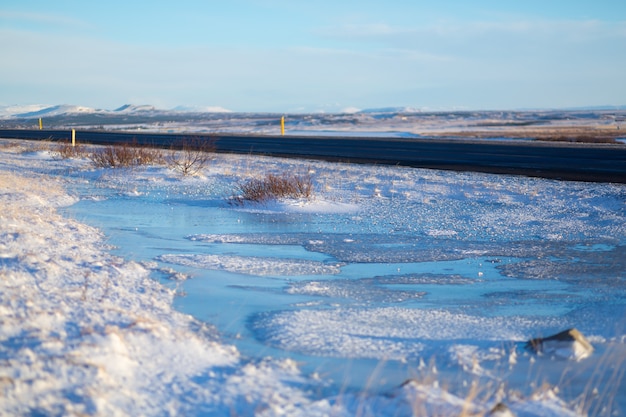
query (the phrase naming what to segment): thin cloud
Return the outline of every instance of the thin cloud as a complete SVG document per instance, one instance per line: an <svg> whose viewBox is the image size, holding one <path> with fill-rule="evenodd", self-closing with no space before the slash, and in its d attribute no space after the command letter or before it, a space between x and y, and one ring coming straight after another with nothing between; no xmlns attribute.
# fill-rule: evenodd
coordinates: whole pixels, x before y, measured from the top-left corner
<svg viewBox="0 0 626 417"><path fill-rule="evenodd" d="M418 25L410 27L396 26L384 23L346 24L317 29L313 32L319 36L337 40L394 42L417 38L461 39L467 37L500 36L498 35L535 37L542 36L564 36L568 39L585 39L592 40L602 38L626 38L626 21L618 22L608 22L597 20L542 20L520 19L518 20L481 21L466 22L450 20L441 20L434 23Z"/></svg>
<svg viewBox="0 0 626 417"><path fill-rule="evenodd" d="M58 14L50 13L18 12L12 11L0 10L0 21L4 20L14 25L27 24L31 23L34 24L43 24L61 27L86 28L90 28L91 24L81 20Z"/></svg>

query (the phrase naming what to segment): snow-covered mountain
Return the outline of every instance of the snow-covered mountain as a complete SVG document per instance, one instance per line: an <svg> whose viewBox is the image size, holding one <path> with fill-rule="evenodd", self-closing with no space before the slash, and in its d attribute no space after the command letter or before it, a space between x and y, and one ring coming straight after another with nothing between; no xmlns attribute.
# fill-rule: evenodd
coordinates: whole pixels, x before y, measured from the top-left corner
<svg viewBox="0 0 626 417"><path fill-rule="evenodd" d="M65 104L55 105L47 105L34 104L30 105L20 105L0 106L0 118L23 118L27 119L43 117L51 117L63 115L80 114L90 114L104 111L89 107Z"/></svg>
<svg viewBox="0 0 626 417"><path fill-rule="evenodd" d="M420 112L420 109L409 107L383 107L382 108L378 108L364 109L357 112L359 113L416 113Z"/></svg>
<svg viewBox="0 0 626 417"><path fill-rule="evenodd" d="M36 112L40 111L51 106L48 105L34 104L32 105L16 105L0 106L0 118L5 118L14 116L18 114L24 114Z"/></svg>
<svg viewBox="0 0 626 417"><path fill-rule="evenodd" d="M188 112L193 113L218 113L229 112L231 111L219 106L178 106L172 109L160 109L151 105L142 105L126 104L113 110L101 109L97 109L89 107L65 104L54 105L31 104L33 105L14 105L0 106L0 119L26 119L85 114L106 114L110 115L121 114L129 115L138 114L145 115L148 113L154 115Z"/></svg>
<svg viewBox="0 0 626 417"><path fill-rule="evenodd" d="M22 113L13 114L12 116L18 118L27 118L48 117L71 114L85 114L94 113L98 111L98 110L89 107L72 105L63 104L61 105L56 105L42 108L38 110L29 111Z"/></svg>
<svg viewBox="0 0 626 417"><path fill-rule="evenodd" d="M220 106L187 106L181 105L173 108L172 111L181 112L204 113L229 113L233 111L227 109Z"/></svg>
<svg viewBox="0 0 626 417"><path fill-rule="evenodd" d="M136 114L144 116L148 114L156 116L177 113L232 113L232 111L220 106L193 106L181 105L168 109L160 109L155 106L146 104L142 105L130 104L125 104L112 110L104 109L97 109L89 107L65 104L57 105L46 105L35 104L31 105L21 105L0 106L0 119L29 119L43 117L48 117L85 114L101 114L114 115L118 114L131 115ZM409 107L391 107L364 109L349 107L339 112L342 113L365 114L388 113L416 113L421 110Z"/></svg>
<svg viewBox="0 0 626 417"><path fill-rule="evenodd" d="M115 112L133 113L138 112L152 112L157 110L158 109L154 106L150 105L140 105L126 104L124 105L119 107L112 111Z"/></svg>

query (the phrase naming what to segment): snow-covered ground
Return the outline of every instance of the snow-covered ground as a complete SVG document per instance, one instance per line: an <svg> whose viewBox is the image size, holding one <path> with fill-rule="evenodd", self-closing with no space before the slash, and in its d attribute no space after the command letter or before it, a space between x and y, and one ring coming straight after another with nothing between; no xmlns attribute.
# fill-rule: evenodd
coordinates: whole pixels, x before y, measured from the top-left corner
<svg viewBox="0 0 626 417"><path fill-rule="evenodd" d="M123 169L95 169L88 159L62 159L44 144L0 140L0 299L0 415L352 415L365 416L486 415L501 401L517 416L622 415L626 410L626 389L623 376L626 360L626 189L622 185L563 182L515 177L277 159L236 155L218 155L200 175L186 178L164 166ZM313 200L239 206L226 203L237 183L252 176L283 171L312 173L317 188ZM591 356L577 360L563 350L538 356L524 348L524 341L570 328L577 327L595 347Z"/></svg>

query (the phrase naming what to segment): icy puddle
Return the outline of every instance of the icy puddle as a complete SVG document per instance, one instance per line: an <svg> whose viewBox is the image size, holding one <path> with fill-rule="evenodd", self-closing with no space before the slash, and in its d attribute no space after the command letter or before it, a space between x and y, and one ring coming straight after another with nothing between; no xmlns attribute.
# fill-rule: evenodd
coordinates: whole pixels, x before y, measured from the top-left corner
<svg viewBox="0 0 626 417"><path fill-rule="evenodd" d="M227 343L233 343L245 355L255 358L286 357L295 359L306 373L320 379L328 394L355 390L385 392L409 379L435 374L463 398L475 379L496 386L502 383L529 396L543 381L557 385L568 372L576 373L561 390L571 402L593 385L602 390L616 378L609 375L614 364L626 363L626 216L624 187L607 184L562 183L535 179L390 168L310 163L318 173L318 199L311 202L289 202L258 206L231 206L225 200L234 180L227 176L177 181L141 174L136 182L119 176L98 180L99 188L82 185L80 202L68 209L71 216L103 229L118 255L139 261L153 270L154 278L179 291L175 307L217 327ZM553 334L575 326L591 340L597 351L583 364L533 355L522 346L531 338ZM285 170L297 161L284 161L272 169ZM626 399L621 378L614 389ZM598 378L596 368L610 376Z"/></svg>

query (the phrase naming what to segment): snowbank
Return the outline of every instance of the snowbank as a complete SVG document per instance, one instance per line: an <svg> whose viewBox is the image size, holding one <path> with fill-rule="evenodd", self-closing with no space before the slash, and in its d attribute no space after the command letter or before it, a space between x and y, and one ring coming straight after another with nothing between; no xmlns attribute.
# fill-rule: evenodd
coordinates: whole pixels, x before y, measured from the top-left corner
<svg viewBox="0 0 626 417"><path fill-rule="evenodd" d="M251 415L262 409L268 415L288 414L295 404L309 404L302 390L291 386L304 382L292 361L268 361L256 364L243 362L236 349L218 342L215 330L171 309L173 292L156 283L142 266L108 255L99 230L61 217L54 209L74 202L54 180L41 177L27 178L0 170L0 202L2 209L0 217L0 385L3 399L0 403L0 415L44 414L49 415Z"/></svg>

